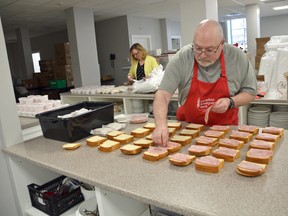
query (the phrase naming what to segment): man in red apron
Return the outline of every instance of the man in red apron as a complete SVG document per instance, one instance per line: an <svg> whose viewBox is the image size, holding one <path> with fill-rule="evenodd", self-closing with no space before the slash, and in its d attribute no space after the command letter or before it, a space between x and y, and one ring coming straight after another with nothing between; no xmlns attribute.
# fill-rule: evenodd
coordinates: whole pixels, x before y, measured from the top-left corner
<svg viewBox="0 0 288 216"><path fill-rule="evenodd" d="M173 94L178 87L179 92L178 98L180 105L176 114L177 119L183 121L207 125L238 125L238 107L247 104L253 100L257 93L257 85L255 73L248 59L242 51L232 45L224 44L223 31L221 26L216 20L203 20L197 27L195 31L193 45L185 45L167 65L163 79L155 96L153 111L156 127L152 135L154 142L159 145L166 146L169 139L167 124L167 119L168 105Z"/></svg>
<svg viewBox="0 0 288 216"><path fill-rule="evenodd" d="M232 106L229 101L230 108L224 113L219 113L211 112L207 114L207 119L205 123L205 116L207 109L214 105L217 100L221 98L229 98L230 96L226 74L224 59L224 55L222 52L220 56L221 68L221 75L219 79L215 82L211 83L198 80L198 64L196 60L194 66L194 73L191 84L187 99L183 105L178 108L176 115L177 119L181 121L191 122L201 124L205 124L209 126L216 125L225 125L229 124L236 125L238 124L238 108Z"/></svg>

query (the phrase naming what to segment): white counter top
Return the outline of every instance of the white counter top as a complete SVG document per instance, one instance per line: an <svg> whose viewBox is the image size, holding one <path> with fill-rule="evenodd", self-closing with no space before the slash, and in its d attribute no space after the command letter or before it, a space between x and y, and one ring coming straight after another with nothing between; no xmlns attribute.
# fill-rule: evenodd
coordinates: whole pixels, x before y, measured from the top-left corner
<svg viewBox="0 0 288 216"><path fill-rule="evenodd" d="M97 148L93 148L86 145L84 140L80 140L81 146L78 150L68 151L62 148L63 142L56 141L40 137L3 149L4 153L32 163L44 168L72 177L104 189L148 204L152 204L172 211L186 215L204 215L235 216L239 215L268 216L274 215L281 216L288 216L287 202L288 198L288 186L287 182L288 176L288 149L287 145L288 139L288 133L286 130L284 136L276 147L274 157L267 170L262 176L250 178L238 175L235 170L236 166L244 157L248 147L247 143L241 151L241 157L234 162L225 162L224 168L217 174L213 174L201 172L195 170L194 163L186 167L177 167L170 164L167 157L157 162L150 162L142 159L142 154L131 156L125 155L119 150L109 153L100 152ZM130 125L126 128L128 132L137 127L142 127L142 125ZM183 147L180 151L186 153L190 145Z"/></svg>

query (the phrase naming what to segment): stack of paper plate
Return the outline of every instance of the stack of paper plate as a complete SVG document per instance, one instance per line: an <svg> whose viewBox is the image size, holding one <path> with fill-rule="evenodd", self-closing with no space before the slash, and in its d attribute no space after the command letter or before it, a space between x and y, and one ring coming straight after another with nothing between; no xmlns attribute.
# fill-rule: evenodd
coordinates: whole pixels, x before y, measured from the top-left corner
<svg viewBox="0 0 288 216"><path fill-rule="evenodd" d="M250 107L248 113L248 125L254 125L260 127L265 127L269 126L269 117L271 110L271 109L267 107L258 106L256 107Z"/></svg>
<svg viewBox="0 0 288 216"><path fill-rule="evenodd" d="M270 115L270 121L269 119L270 126L284 128L284 129L288 129L288 112L272 112Z"/></svg>
<svg viewBox="0 0 288 216"><path fill-rule="evenodd" d="M279 105L276 104L274 105L273 106L273 111L276 112L288 112L288 105L285 105L281 104L283 105L277 104Z"/></svg>

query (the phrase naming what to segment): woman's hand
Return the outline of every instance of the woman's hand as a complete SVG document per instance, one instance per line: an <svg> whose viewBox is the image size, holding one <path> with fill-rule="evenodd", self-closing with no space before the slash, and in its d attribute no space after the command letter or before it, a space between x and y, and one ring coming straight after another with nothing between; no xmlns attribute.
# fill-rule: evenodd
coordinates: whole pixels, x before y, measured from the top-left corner
<svg viewBox="0 0 288 216"><path fill-rule="evenodd" d="M132 82L133 81L133 77L130 75L128 75L127 79L128 77L128 81Z"/></svg>

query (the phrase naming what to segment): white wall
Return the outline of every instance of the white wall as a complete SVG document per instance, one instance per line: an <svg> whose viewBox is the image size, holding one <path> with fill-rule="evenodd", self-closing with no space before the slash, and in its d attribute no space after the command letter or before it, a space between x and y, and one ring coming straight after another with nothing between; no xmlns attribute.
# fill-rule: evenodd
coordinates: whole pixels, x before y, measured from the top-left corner
<svg viewBox="0 0 288 216"><path fill-rule="evenodd" d="M127 16L128 24L128 30L130 45L131 47L131 35L151 35L152 50L159 48L162 48L161 32L160 21L159 19L146 18L134 16Z"/></svg>
<svg viewBox="0 0 288 216"><path fill-rule="evenodd" d="M288 14L284 15L269 17L264 17L260 19L260 33L261 37L269 37L279 35L288 35Z"/></svg>
<svg viewBox="0 0 288 216"><path fill-rule="evenodd" d="M130 66L130 63L126 61L129 56L129 47L130 49L128 37L127 17L125 16L119 17L99 22L96 22L95 26L96 32L96 37L98 53L98 58L100 66L100 71L102 76L107 74L115 76L114 84L118 86L119 85L123 85L124 82L127 82L127 72L121 68ZM111 63L110 56L111 53L115 54L116 56L115 60ZM113 66L113 62L114 64L114 69Z"/></svg>
<svg viewBox="0 0 288 216"><path fill-rule="evenodd" d="M0 52L1 60L0 69L1 73L0 86L0 98L6 100L1 103L0 110L0 151L3 147L7 147L23 141L20 125L20 121L18 117L12 84L11 74L9 66L2 26L1 17L0 18ZM1 180L0 189L1 193L0 202L0 215L11 216L18 215L20 211L16 202L16 198L12 195L16 193L14 183L12 179L11 168L9 161L5 157L1 150L0 152L0 175Z"/></svg>

